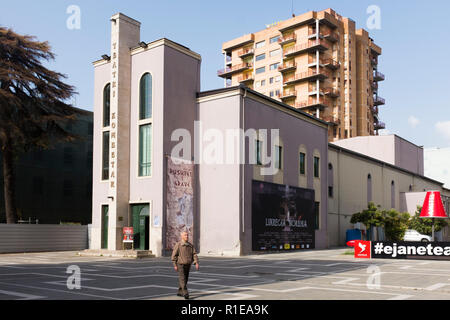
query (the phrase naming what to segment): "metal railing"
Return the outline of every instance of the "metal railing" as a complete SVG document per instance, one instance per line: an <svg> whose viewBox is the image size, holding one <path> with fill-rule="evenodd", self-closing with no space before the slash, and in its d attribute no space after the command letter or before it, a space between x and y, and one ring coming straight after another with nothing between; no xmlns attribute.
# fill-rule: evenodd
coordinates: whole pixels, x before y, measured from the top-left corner
<svg viewBox="0 0 450 320"><path fill-rule="evenodd" d="M329 77L329 73L321 69L320 69L318 73L316 70L309 70L305 72L298 73L287 77L283 79L283 83L286 83L294 81L299 81L303 79L320 75L322 75L326 77Z"/></svg>
<svg viewBox="0 0 450 320"><path fill-rule="evenodd" d="M316 40L318 39L314 40L309 40L306 42L289 48L283 52L283 56L285 56L293 53L298 52L312 48L318 46L322 46L326 48L327 49L329 49L329 45L323 40L322 39Z"/></svg>
<svg viewBox="0 0 450 320"><path fill-rule="evenodd" d="M237 71L238 70L254 67L252 63L241 63L243 64L238 64L231 67L228 67L218 70L217 75L220 76L228 73Z"/></svg>

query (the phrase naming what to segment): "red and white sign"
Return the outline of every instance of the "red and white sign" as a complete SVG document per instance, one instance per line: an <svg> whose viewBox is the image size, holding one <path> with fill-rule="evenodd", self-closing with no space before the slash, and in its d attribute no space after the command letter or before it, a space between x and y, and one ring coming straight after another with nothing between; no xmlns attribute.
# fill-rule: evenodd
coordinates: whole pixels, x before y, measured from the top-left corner
<svg viewBox="0 0 450 320"><path fill-rule="evenodd" d="M124 227L123 230L123 241L124 243L131 242L131 244L134 240L133 236L134 232L133 227Z"/></svg>
<svg viewBox="0 0 450 320"><path fill-rule="evenodd" d="M429 191L426 195L422 209L420 214L420 218L448 218L448 217L445 212L441 198L440 192L438 191Z"/></svg>
<svg viewBox="0 0 450 320"><path fill-rule="evenodd" d="M359 240L351 240L346 243L348 245L346 246L353 247L355 246L355 242Z"/></svg>
<svg viewBox="0 0 450 320"><path fill-rule="evenodd" d="M363 258L370 259L371 257L371 241L368 241L356 240L354 246L354 257L357 258Z"/></svg>

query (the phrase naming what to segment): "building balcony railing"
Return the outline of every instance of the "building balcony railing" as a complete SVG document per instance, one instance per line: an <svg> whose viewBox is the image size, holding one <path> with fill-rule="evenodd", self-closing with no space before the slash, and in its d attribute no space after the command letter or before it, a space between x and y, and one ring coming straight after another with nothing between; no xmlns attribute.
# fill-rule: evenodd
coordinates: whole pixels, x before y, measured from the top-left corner
<svg viewBox="0 0 450 320"><path fill-rule="evenodd" d="M297 91L291 89L289 90L283 90L278 96L280 99L285 100L283 99L295 98L297 95Z"/></svg>
<svg viewBox="0 0 450 320"><path fill-rule="evenodd" d="M326 31L321 34L321 35L323 38L329 41L334 43L338 41L339 41L339 34L335 32L331 31Z"/></svg>
<svg viewBox="0 0 450 320"><path fill-rule="evenodd" d="M338 117L330 116L325 116L327 117L323 117L323 120L330 123L330 124L335 125L340 125L341 121L340 120Z"/></svg>
<svg viewBox="0 0 450 320"><path fill-rule="evenodd" d="M284 58L290 57L299 54L310 51L317 50L323 51L329 49L329 45L323 40L310 40L306 42L289 48L284 51L283 54Z"/></svg>
<svg viewBox="0 0 450 320"><path fill-rule="evenodd" d="M253 64L251 63L242 63L244 64L239 64L229 67L227 67L218 71L217 74L220 77L226 77L235 73L236 73L249 69L253 67Z"/></svg>
<svg viewBox="0 0 450 320"><path fill-rule="evenodd" d="M336 98L340 96L340 92L339 90L332 87L327 87L329 88L324 88L323 93L328 96L332 98Z"/></svg>
<svg viewBox="0 0 450 320"><path fill-rule="evenodd" d="M284 45L289 43L296 42L297 39L295 34L291 34L279 38L278 41L278 42L280 45Z"/></svg>
<svg viewBox="0 0 450 320"><path fill-rule="evenodd" d="M375 98L374 96L374 105L377 106L381 105L385 105L385 99L384 99L380 97L376 96Z"/></svg>
<svg viewBox="0 0 450 320"><path fill-rule="evenodd" d="M378 115L378 112L379 114L378 106L371 106L370 108L373 115Z"/></svg>
<svg viewBox="0 0 450 320"><path fill-rule="evenodd" d="M227 55L226 58L226 63L228 63L232 61L232 57Z"/></svg>
<svg viewBox="0 0 450 320"><path fill-rule="evenodd" d="M306 81L318 79L322 80L328 77L329 77L329 73L322 69L320 69L318 73L316 70L308 70L307 72L303 72L295 74L289 76L285 76L283 80L284 85L292 84L298 82L302 81Z"/></svg>
<svg viewBox="0 0 450 320"><path fill-rule="evenodd" d="M295 62L292 62L288 63L284 63L278 66L278 71L281 72L286 72L294 70L297 68L297 64Z"/></svg>
<svg viewBox="0 0 450 320"><path fill-rule="evenodd" d="M378 91L378 83L374 81L371 83L371 86L372 90L376 91L377 89Z"/></svg>
<svg viewBox="0 0 450 320"><path fill-rule="evenodd" d="M377 58L373 57L370 58L372 66L374 66L378 65L378 61Z"/></svg>
<svg viewBox="0 0 450 320"><path fill-rule="evenodd" d="M333 70L339 69L340 65L341 64L337 61L333 59L329 58L330 59L325 59L322 61L321 62L322 65L329 68Z"/></svg>
<svg viewBox="0 0 450 320"><path fill-rule="evenodd" d="M239 83L250 83L254 81L254 78L253 74L246 74L248 75L243 75L239 76L237 80L238 80Z"/></svg>
<svg viewBox="0 0 450 320"><path fill-rule="evenodd" d="M238 51L237 55L241 58L242 58L242 59L252 55L254 55L254 49L252 48L246 48L248 49L243 49Z"/></svg>
<svg viewBox="0 0 450 320"><path fill-rule="evenodd" d="M306 100L302 101L296 103L295 106L296 108L301 109L318 108L323 109L327 107L330 107L331 105L327 99L323 98L310 97Z"/></svg>
<svg viewBox="0 0 450 320"><path fill-rule="evenodd" d="M380 121L376 122L374 125L374 129L376 130L385 129L386 127L385 123Z"/></svg>
<svg viewBox="0 0 450 320"><path fill-rule="evenodd" d="M385 75L380 72L376 71L375 73L374 71L373 79L374 77L374 81L384 81L385 79Z"/></svg>

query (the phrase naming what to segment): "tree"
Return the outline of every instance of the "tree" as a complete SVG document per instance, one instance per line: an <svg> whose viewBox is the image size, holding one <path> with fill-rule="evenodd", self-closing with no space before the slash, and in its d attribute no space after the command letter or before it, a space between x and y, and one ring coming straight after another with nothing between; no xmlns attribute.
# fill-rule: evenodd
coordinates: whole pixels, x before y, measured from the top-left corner
<svg viewBox="0 0 450 320"><path fill-rule="evenodd" d="M33 148L48 149L57 142L75 140L77 137L64 130L62 124L76 118L76 111L65 102L75 93L74 88L62 81L67 76L45 68L40 61L49 61L55 59L48 42L38 42L33 36L20 35L7 28L0 27L0 143L3 161L4 191L6 219L8 223L17 223L17 213L15 201L14 170L14 161L20 153L25 152Z"/></svg>
<svg viewBox="0 0 450 320"><path fill-rule="evenodd" d="M369 202L368 206L369 207L361 212L360 212L353 214L351 218L350 223L354 224L357 223L363 223L368 231L371 227L378 226L382 226L383 224L382 217L380 209L380 206L376 206L373 202Z"/></svg>
<svg viewBox="0 0 450 320"><path fill-rule="evenodd" d="M386 236L387 240L392 241L399 241L403 240L405 233L408 228L408 223L410 219L409 213L401 213L394 209L388 210L382 210L383 222Z"/></svg>
<svg viewBox="0 0 450 320"><path fill-rule="evenodd" d="M431 236L432 232L432 228L433 222L431 218L420 218L420 214L422 207L423 206L417 206L417 210L414 216L410 220L408 225L409 229L412 229L417 231L422 234L429 235ZM437 232L441 230L448 225L448 222L444 219L435 219L435 231Z"/></svg>

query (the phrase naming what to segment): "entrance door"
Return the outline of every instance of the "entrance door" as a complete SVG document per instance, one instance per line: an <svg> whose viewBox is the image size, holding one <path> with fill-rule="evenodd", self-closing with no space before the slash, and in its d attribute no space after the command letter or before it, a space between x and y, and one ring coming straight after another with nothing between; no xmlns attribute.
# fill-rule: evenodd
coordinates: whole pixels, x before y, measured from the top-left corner
<svg viewBox="0 0 450 320"><path fill-rule="evenodd" d="M101 249L107 249L108 247L108 216L109 206L107 205L102 205L101 227Z"/></svg>
<svg viewBox="0 0 450 320"><path fill-rule="evenodd" d="M134 248L140 250L149 250L149 232L150 228L149 205L147 204L140 204L138 205L132 205L133 226L134 232Z"/></svg>

